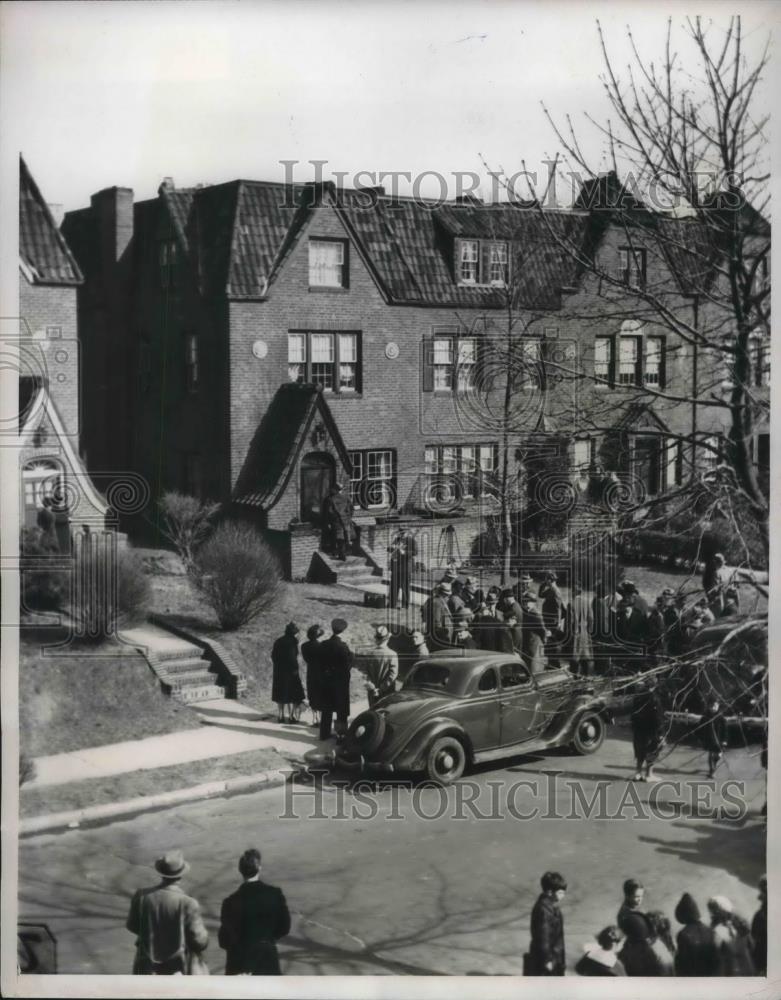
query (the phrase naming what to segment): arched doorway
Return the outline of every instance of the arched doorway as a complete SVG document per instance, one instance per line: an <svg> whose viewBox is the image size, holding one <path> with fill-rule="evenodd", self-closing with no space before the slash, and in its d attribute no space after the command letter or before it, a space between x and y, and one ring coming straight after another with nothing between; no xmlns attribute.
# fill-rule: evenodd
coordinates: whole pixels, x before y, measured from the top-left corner
<svg viewBox="0 0 781 1000"><path fill-rule="evenodd" d="M45 496L57 500L61 500L63 493L63 472L61 464L53 459L38 459L28 462L24 467L22 472L24 527L35 527L37 523L38 512L42 509Z"/></svg>
<svg viewBox="0 0 781 1000"><path fill-rule="evenodd" d="M332 455L326 452L313 452L304 456L301 463L301 480L300 503L301 511L300 516L302 521L316 525L321 526L323 501L330 491L335 481L335 461Z"/></svg>

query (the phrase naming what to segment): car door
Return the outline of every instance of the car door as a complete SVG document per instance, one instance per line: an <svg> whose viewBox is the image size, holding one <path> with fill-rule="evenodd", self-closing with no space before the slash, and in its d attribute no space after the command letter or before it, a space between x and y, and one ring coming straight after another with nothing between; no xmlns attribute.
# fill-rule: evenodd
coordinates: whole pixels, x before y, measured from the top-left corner
<svg viewBox="0 0 781 1000"><path fill-rule="evenodd" d="M496 667L491 666L486 668L473 683L469 697L458 709L457 717L470 739L473 747L476 751L493 748L500 745L500 703L501 695Z"/></svg>
<svg viewBox="0 0 781 1000"><path fill-rule="evenodd" d="M523 663L515 661L500 665L499 671L500 693L500 738L502 746L512 745L530 739L540 731L545 723L541 696L534 684L527 668Z"/></svg>

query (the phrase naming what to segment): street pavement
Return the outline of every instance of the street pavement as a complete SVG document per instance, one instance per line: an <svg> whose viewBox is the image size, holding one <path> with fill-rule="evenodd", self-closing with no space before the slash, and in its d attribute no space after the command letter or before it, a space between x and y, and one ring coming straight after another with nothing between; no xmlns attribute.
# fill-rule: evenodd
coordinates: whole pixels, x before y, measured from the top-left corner
<svg viewBox="0 0 781 1000"><path fill-rule="evenodd" d="M717 805L739 798L722 785L727 778L745 782L746 816L736 819L692 814L688 793L696 784L705 802L704 753L694 746L678 746L659 763L659 778L682 782L681 788L632 783L631 742L617 730L596 755L582 758L559 752L542 757L517 758L504 767L483 767L449 790L410 788L396 781L344 789L327 776L321 783L302 779L259 793L194 803L97 828L36 836L20 843L20 920L47 922L57 938L61 973L129 973L134 938L123 928L132 891L156 883L153 860L172 847L181 847L192 866L184 887L200 900L212 938L206 955L213 973L222 973L225 958L216 941L221 900L238 885L237 858L247 846L262 849L265 880L283 887L294 918L291 933L280 945L285 974L519 974L529 935L529 916L544 870L560 870L570 883L563 905L569 970L575 965L583 945L617 916L623 879L634 876L646 883L646 905L671 915L682 892L691 890L703 910L710 895L726 894L749 919L756 907L756 881L765 869L765 830L759 814L766 792L757 749L730 750L718 778ZM607 814L626 818L570 818L575 786L589 799L603 789ZM670 818L650 814L649 796L657 796ZM536 807L561 818L519 818ZM471 797L480 818L464 802Z"/></svg>

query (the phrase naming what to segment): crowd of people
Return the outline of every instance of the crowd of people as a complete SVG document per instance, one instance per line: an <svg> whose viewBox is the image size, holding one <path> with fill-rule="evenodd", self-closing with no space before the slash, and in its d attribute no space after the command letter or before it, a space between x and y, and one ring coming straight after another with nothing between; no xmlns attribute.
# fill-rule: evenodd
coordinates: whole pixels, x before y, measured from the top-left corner
<svg viewBox="0 0 781 1000"><path fill-rule="evenodd" d="M645 888L639 880L630 878L623 883L623 900L618 910L615 924L605 925L575 965L576 974L586 976L765 976L767 967L767 881L764 875L758 885L760 905L750 925L737 913L731 901L721 894L707 901L710 923L703 922L698 904L689 892L683 893L674 911L675 920L682 925L674 939L671 921L662 911L644 907ZM564 976L566 968L564 920L560 905L566 893L567 883L560 873L548 871L542 877L540 894L531 912L531 943L524 959L524 976Z"/></svg>

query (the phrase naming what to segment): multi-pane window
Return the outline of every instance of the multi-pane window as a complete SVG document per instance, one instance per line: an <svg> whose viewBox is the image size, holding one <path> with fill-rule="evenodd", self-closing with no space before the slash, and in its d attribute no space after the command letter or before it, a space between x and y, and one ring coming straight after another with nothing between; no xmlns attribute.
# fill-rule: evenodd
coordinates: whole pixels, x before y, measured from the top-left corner
<svg viewBox="0 0 781 1000"><path fill-rule="evenodd" d="M630 286L644 286L646 278L646 250L641 248L619 247L619 279Z"/></svg>
<svg viewBox="0 0 781 1000"><path fill-rule="evenodd" d="M189 393L194 393L198 391L199 379L199 342L197 334L191 333L186 335L185 342L185 378L186 388Z"/></svg>
<svg viewBox="0 0 781 1000"><path fill-rule="evenodd" d="M640 381L640 348L641 338L633 336L622 336L619 340L619 362L618 381L620 385L637 385Z"/></svg>
<svg viewBox="0 0 781 1000"><path fill-rule="evenodd" d="M645 361L643 375L643 380L645 384L656 386L663 385L662 370L664 350L664 338L657 336L648 336L645 341Z"/></svg>
<svg viewBox="0 0 781 1000"><path fill-rule="evenodd" d="M595 337L594 364L595 384L599 387L606 387L611 378L613 343L612 337Z"/></svg>
<svg viewBox="0 0 781 1000"><path fill-rule="evenodd" d="M434 391L450 391L453 386L454 339L447 337L435 337L433 347Z"/></svg>
<svg viewBox="0 0 781 1000"><path fill-rule="evenodd" d="M461 243L459 276L462 283L473 284L478 283L479 265L479 242L476 240L463 240Z"/></svg>
<svg viewBox="0 0 781 1000"><path fill-rule="evenodd" d="M350 483L352 504L368 509L394 506L396 491L396 455L393 449L350 451L352 466Z"/></svg>
<svg viewBox="0 0 781 1000"><path fill-rule="evenodd" d="M700 462L702 470L706 472L715 470L719 464L720 458L720 439L718 435L712 435L704 438L700 452Z"/></svg>
<svg viewBox="0 0 781 1000"><path fill-rule="evenodd" d="M762 334L753 334L750 339L751 360L753 375L753 384L757 387L766 387L770 385L770 356L769 345Z"/></svg>
<svg viewBox="0 0 781 1000"><path fill-rule="evenodd" d="M309 241L309 285L313 287L346 287L347 283L346 252L346 242L341 240L313 240Z"/></svg>
<svg viewBox="0 0 781 1000"><path fill-rule="evenodd" d="M495 475L498 458L498 446L494 443L474 445L452 445L428 446L425 450L425 472L434 482L437 499L441 501L459 496L476 498L486 494L488 485Z"/></svg>
<svg viewBox="0 0 781 1000"><path fill-rule="evenodd" d="M488 279L490 284L497 285L505 285L507 278L507 243L491 243L489 249L489 272Z"/></svg>
<svg viewBox="0 0 781 1000"><path fill-rule="evenodd" d="M478 339L468 337L462 338L453 334L434 335L431 341L424 342L424 362L423 391L448 392L456 391L461 393L468 392L473 388L478 357Z"/></svg>
<svg viewBox="0 0 781 1000"><path fill-rule="evenodd" d="M360 391L360 342L358 333L304 332L288 334L288 379L294 382L311 382L322 386L325 392L348 395Z"/></svg>

